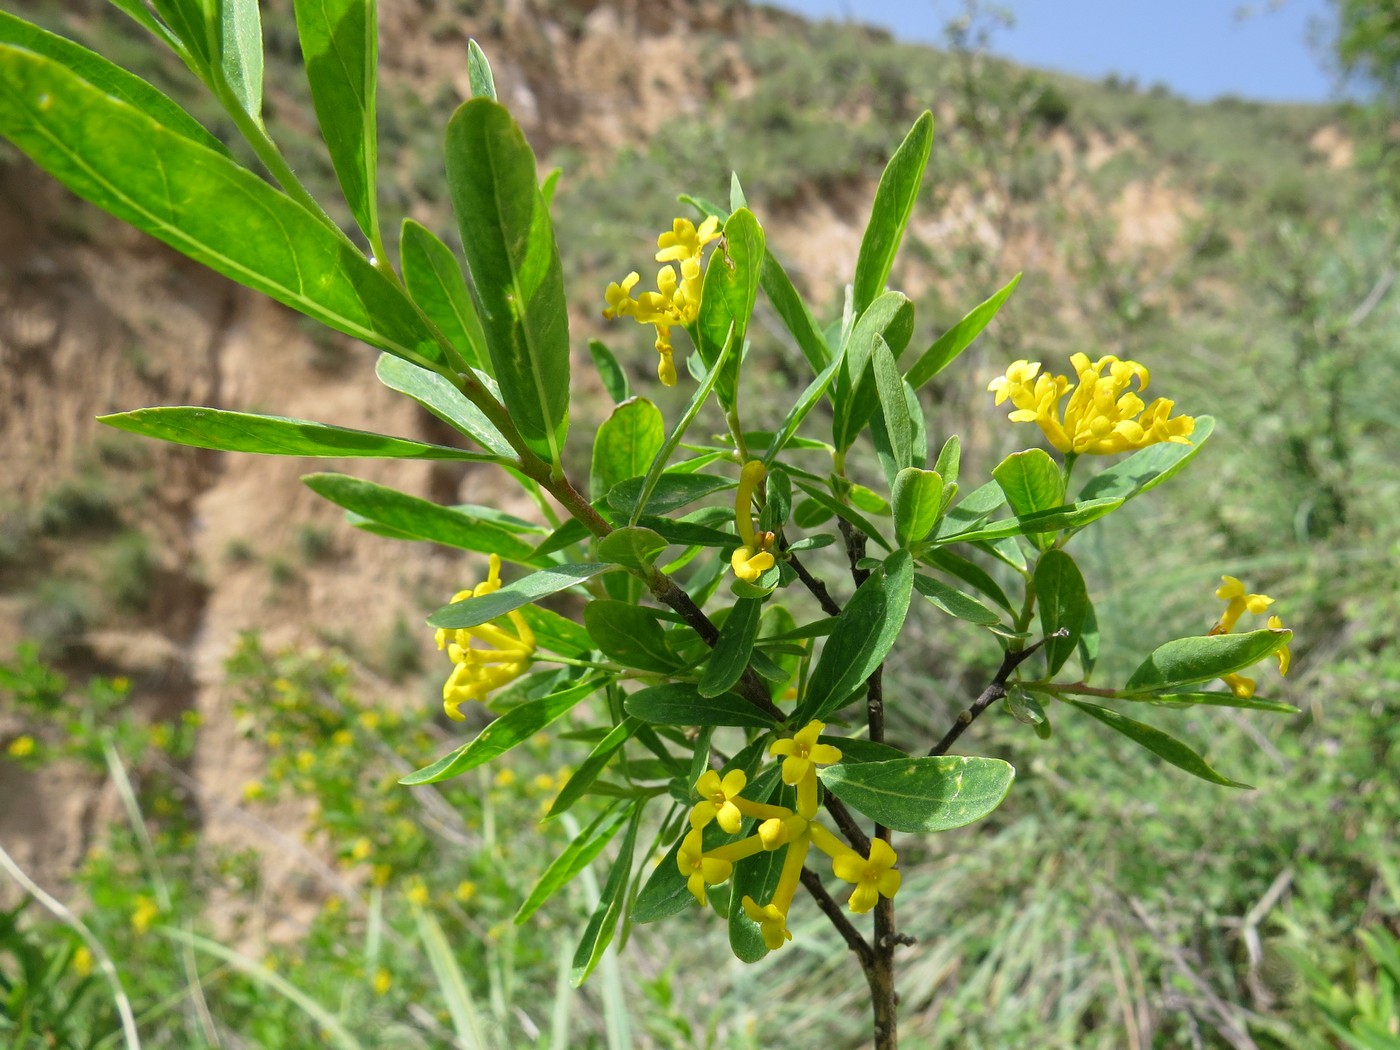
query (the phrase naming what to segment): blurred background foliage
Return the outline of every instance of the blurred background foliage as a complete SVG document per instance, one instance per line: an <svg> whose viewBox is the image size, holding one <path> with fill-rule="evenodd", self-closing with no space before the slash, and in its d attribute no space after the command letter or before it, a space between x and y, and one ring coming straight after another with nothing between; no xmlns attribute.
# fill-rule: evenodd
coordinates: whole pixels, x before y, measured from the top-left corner
<svg viewBox="0 0 1400 1050"><path fill-rule="evenodd" d="M917 111L933 106L939 133L907 260L922 338L934 336L1021 268L1027 276L990 333L925 396L937 434L962 436L967 473L985 469L1028 437L1002 420L981 388L1012 359L1114 353L1148 362L1157 391L1221 421L1206 455L1153 499L1119 512L1078 552L1105 627L1103 667L1121 669L1114 643L1170 638L1214 619L1213 584L1226 571L1275 596L1296 640L1293 672L1277 694L1303 713L1262 719L1226 710L1161 712L1156 719L1256 792L1227 792L1142 760L1126 742L1056 712L1049 742L999 710L978 724L965 749L1012 760L1020 775L1010 798L988 822L902 847L901 920L919 940L900 963L906 1043L934 1048L1400 1047L1400 776L1396 426L1400 412L1397 131L1400 16L1394 0L1336 0L1338 69L1370 85L1365 101L1325 107L1265 105L1227 97L1203 106L1114 78L1092 83L987 58L988 25L960 24L939 51L840 26L785 20L780 31L737 40L754 82L737 98L719 40L696 42L706 62L698 103L668 121L663 135L607 153L564 142L546 156L565 170L554 209L571 290L581 305L636 264L679 189L723 200L733 165L763 220L803 231L788 266L836 319L838 288L823 288L826 222L861 197ZM296 900L267 898L254 857L200 842L205 800L183 769L198 721L133 709L125 682L89 675L64 645L86 625L160 605L161 578L133 518L155 478L147 465L99 446L78 475L29 502L0 505L0 587L24 607L28 647L0 664L1 760L41 776L56 765L86 769L86 789L129 783L101 841L71 878L82 923L116 961L148 1045L302 1047L324 1038L341 1046L630 1047L859 1046L867 1021L836 940L815 918L777 959L750 969L734 963L703 916L638 931L581 994L563 991L573 939L588 910L588 879L517 928L513 911L569 837L568 825L535 827L577 748L545 741L494 772L409 794L394 778L446 747L440 726L373 700L363 672L421 683L426 712L440 668L423 669L405 624L380 649L277 654L248 638L228 666L242 732L266 751L266 775L246 785L240 815L305 874ZM0 914L0 1041L19 1047L117 1046L115 1001L88 942L32 905ZM999 656L957 626L924 614L890 666L891 733L934 740L992 673ZM386 204L445 219L437 136L456 96L388 82L383 89L382 154L394 157ZM229 128L118 14L87 0L64 6L18 2L15 9L73 33L180 97L227 139ZM332 184L309 125L288 5L266 5L273 125L310 185ZM1165 253L1129 236L1125 194L1169 197L1186 216ZM772 323L759 328L777 365L756 376L751 405L781 405L802 372ZM267 570L278 579L327 554L328 539L309 524ZM646 340L581 319L575 336L600 334L648 373ZM1328 128L1352 150L1344 165L1315 146Z"/></svg>

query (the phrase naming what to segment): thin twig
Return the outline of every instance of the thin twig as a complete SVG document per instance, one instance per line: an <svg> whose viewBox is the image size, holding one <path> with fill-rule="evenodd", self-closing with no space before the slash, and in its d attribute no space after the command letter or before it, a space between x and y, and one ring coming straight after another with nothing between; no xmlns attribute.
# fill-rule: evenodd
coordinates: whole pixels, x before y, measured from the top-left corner
<svg viewBox="0 0 1400 1050"><path fill-rule="evenodd" d="M787 554L787 559L800 580L816 598L821 608L828 616L837 617L841 614L841 607L831 596L823 581L811 574L794 553L789 550Z"/></svg>
<svg viewBox="0 0 1400 1050"><path fill-rule="evenodd" d="M820 877L811 869L804 867L801 873L801 882L823 912L828 918L851 950L857 957L863 970L868 973L874 962L874 952L869 944L851 922L837 902L832 898L823 885Z"/></svg>
<svg viewBox="0 0 1400 1050"><path fill-rule="evenodd" d="M928 752L929 756L945 755L970 724L994 703L1006 696L1006 684L1012 672L1042 645L1042 641L1020 650L1010 650L1005 653L1002 664L991 682L969 708L959 713L954 723L940 741Z"/></svg>

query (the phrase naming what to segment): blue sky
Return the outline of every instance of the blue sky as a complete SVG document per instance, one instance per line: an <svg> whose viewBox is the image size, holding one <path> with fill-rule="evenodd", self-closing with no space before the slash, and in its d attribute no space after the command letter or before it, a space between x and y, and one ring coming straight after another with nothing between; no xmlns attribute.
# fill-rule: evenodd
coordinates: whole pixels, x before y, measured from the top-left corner
<svg viewBox="0 0 1400 1050"><path fill-rule="evenodd" d="M1309 24L1329 16L1329 0L1254 0L1249 5L1236 0L1000 0L1015 15L1015 27L995 33L991 50L1031 66L1054 69L1097 79L1112 73L1135 78L1144 88L1161 81L1178 94L1202 102L1226 93L1263 101L1324 101L1333 95L1333 83L1309 40ZM960 0L767 0L812 18L851 19L885 26L905 40L940 42L944 24L963 9ZM1242 6L1254 9L1248 17L1239 17Z"/></svg>

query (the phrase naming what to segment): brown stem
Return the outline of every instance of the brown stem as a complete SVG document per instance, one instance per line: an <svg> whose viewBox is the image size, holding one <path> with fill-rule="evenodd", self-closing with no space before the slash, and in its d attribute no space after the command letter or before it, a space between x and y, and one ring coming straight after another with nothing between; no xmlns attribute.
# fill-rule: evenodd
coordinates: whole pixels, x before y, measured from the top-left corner
<svg viewBox="0 0 1400 1050"><path fill-rule="evenodd" d="M1006 696L1006 684L1012 672L1042 645L1043 640L1021 650L1006 651L1002 664L992 681L967 710L960 712L953 724L941 740L928 752L929 756L944 756L970 724L994 703Z"/></svg>
<svg viewBox="0 0 1400 1050"><path fill-rule="evenodd" d="M865 557L867 537L844 518L838 518L838 526L845 542L847 555L853 579L858 588L869 577L869 571L858 566L859 561Z"/></svg>
<svg viewBox="0 0 1400 1050"><path fill-rule="evenodd" d="M788 561L801 581L816 598L821 608L828 616L835 617L841 615L841 608L831 596L824 583L810 573L793 552L787 551L787 557Z"/></svg>
<svg viewBox="0 0 1400 1050"><path fill-rule="evenodd" d="M801 873L801 882L818 906L828 918L851 950L856 956L862 968L868 975L874 962L873 949L851 922L839 904L832 898L823 885L819 876L809 868L804 867Z"/></svg>

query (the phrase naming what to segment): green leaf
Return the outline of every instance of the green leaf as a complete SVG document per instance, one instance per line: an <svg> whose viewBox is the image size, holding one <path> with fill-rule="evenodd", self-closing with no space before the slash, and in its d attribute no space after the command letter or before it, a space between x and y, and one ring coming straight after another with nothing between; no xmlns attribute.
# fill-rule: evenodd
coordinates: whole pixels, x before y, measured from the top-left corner
<svg viewBox="0 0 1400 1050"><path fill-rule="evenodd" d="M859 318L845 343L831 398L833 405L833 444L842 452L851 446L879 404L878 390L870 366L877 342L882 339L896 358L907 344L912 333L914 316L912 303L902 293L886 291Z"/></svg>
<svg viewBox="0 0 1400 1050"><path fill-rule="evenodd" d="M764 456L765 466L771 467L780 452L792 442L801 424L830 387L841 363L838 359L830 363L817 375L797 399L785 417L782 424Z"/></svg>
<svg viewBox="0 0 1400 1050"><path fill-rule="evenodd" d="M624 719L611 729L570 776L555 798L544 819L551 819L565 812L584 796L614 757L643 724L638 718L630 717Z"/></svg>
<svg viewBox="0 0 1400 1050"><path fill-rule="evenodd" d="M98 421L117 429L192 447L228 451L287 456L385 458L498 462L495 456L304 420L195 407L171 406L137 410L98 417Z"/></svg>
<svg viewBox="0 0 1400 1050"><path fill-rule="evenodd" d="M706 269L697 328L699 334L698 351L707 368L713 369L727 340L741 347L755 303L764 256L764 233L753 213L742 208L732 214L724 225L721 246L712 254ZM718 376L715 389L721 404L727 408L734 403L739 360L736 355Z"/></svg>
<svg viewBox="0 0 1400 1050"><path fill-rule="evenodd" d="M909 757L906 753L893 746L858 737L846 737L826 734L822 734L818 737L819 742L834 746L842 751L842 763L885 762Z"/></svg>
<svg viewBox="0 0 1400 1050"><path fill-rule="evenodd" d="M991 626L1001 623L1001 617L973 597L934 578L921 574L915 574L914 587L933 604L946 613L962 620L983 626Z"/></svg>
<svg viewBox="0 0 1400 1050"><path fill-rule="evenodd" d="M913 208L931 150L933 135L933 116L926 110L917 120L886 166L877 189L871 216L863 237L856 265L854 283L854 311L858 317L883 291Z"/></svg>
<svg viewBox="0 0 1400 1050"><path fill-rule="evenodd" d="M1132 695L1121 698L1128 701L1149 703L1155 706L1186 708L1202 706L1217 706L1291 714L1300 713L1295 705L1253 697L1249 698L1238 698L1233 692L1193 691L1143 695Z"/></svg>
<svg viewBox="0 0 1400 1050"><path fill-rule="evenodd" d="M728 906L728 928L731 951L743 962L755 963L769 954L758 924L749 919L742 905L745 895L762 904L770 903L777 888L787 850L762 851L737 863L731 876ZM752 781L744 793L758 801L773 805L780 799L783 787L778 778L778 767L774 766Z"/></svg>
<svg viewBox="0 0 1400 1050"><path fill-rule="evenodd" d="M1085 614L1079 638L1078 649L1084 681L1088 681L1096 665L1100 648L1100 631L1096 613L1092 603L1086 596L1085 603Z"/></svg>
<svg viewBox="0 0 1400 1050"><path fill-rule="evenodd" d="M1040 621L1045 642L1044 647L1047 663L1047 676L1055 675L1079 644L1088 608L1088 594L1083 577L1073 558L1062 550L1050 550L1042 554L1036 566L1033 579L1039 606ZM1056 636L1060 630L1067 631L1064 636Z"/></svg>
<svg viewBox="0 0 1400 1050"><path fill-rule="evenodd" d="M169 130L211 150L228 155L227 147L177 104L148 83L76 43L46 31L6 12L0 10L0 44L8 44L54 60L106 94L130 105Z"/></svg>
<svg viewBox="0 0 1400 1050"><path fill-rule="evenodd" d="M653 611L626 602L609 599L599 599L591 602L584 608L584 623L596 645L607 657L630 668L661 673L674 672L680 665L680 660L667 645L665 635Z"/></svg>
<svg viewBox="0 0 1400 1050"><path fill-rule="evenodd" d="M737 601L722 625L717 642L703 672L698 688L701 697L712 698L728 692L739 680L748 664L758 632L763 606L761 599L745 598Z"/></svg>
<svg viewBox="0 0 1400 1050"><path fill-rule="evenodd" d="M400 251L404 282L411 297L458 351L467 365L478 370L489 367L486 349L486 338L469 289L456 256L430 229L411 219L404 219L401 229Z"/></svg>
<svg viewBox="0 0 1400 1050"><path fill-rule="evenodd" d="M641 800L632 807L631 819L617 857L601 892L600 897L574 955L570 980L571 985L576 988L582 985L597 964L612 939L616 925L625 904L625 889L630 877L637 836L644 805Z"/></svg>
<svg viewBox="0 0 1400 1050"><path fill-rule="evenodd" d="M650 923L680 913L696 903L689 891L686 877L679 872L677 857L685 835L680 835L657 865L636 897L630 915L632 922L636 924Z"/></svg>
<svg viewBox="0 0 1400 1050"><path fill-rule="evenodd" d="M998 759L956 756L935 756L853 764L843 763L818 770L818 776L828 791L861 813L894 830L907 833L931 833L965 826L993 812L1006 796L1015 777L1014 767Z"/></svg>
<svg viewBox="0 0 1400 1050"><path fill-rule="evenodd" d="M668 546L668 540L651 528L631 526L615 530L598 542L597 555L605 560L633 570L644 570L651 566L658 554Z"/></svg>
<svg viewBox="0 0 1400 1050"><path fill-rule="evenodd" d="M927 537L937 524L942 512L943 480L938 472L906 467L896 475L892 493L896 538L902 547L909 548Z"/></svg>
<svg viewBox="0 0 1400 1050"><path fill-rule="evenodd" d="M185 128L172 129L45 56L0 43L0 131L73 192L220 273L265 294L333 328L400 357L429 366L442 362L442 350L407 298L340 233L227 156L190 139Z"/></svg>
<svg viewBox="0 0 1400 1050"><path fill-rule="evenodd" d="M469 86L473 97L484 98L494 101L498 98L493 75L488 61L483 51L473 38L468 44L468 70Z"/></svg>
<svg viewBox="0 0 1400 1050"><path fill-rule="evenodd" d="M939 537L965 532L983 521L1006 502L1005 493L993 479L969 493L946 513L939 529Z"/></svg>
<svg viewBox="0 0 1400 1050"><path fill-rule="evenodd" d="M525 605L518 611L536 636L537 642L541 648L567 656L582 657L593 650L592 640L584 627L552 611L536 605Z"/></svg>
<svg viewBox="0 0 1400 1050"><path fill-rule="evenodd" d="M1010 282L988 299L976 307L935 341L906 372L905 379L916 391L945 368L973 342L995 316L1022 278L1019 272Z"/></svg>
<svg viewBox="0 0 1400 1050"><path fill-rule="evenodd" d="M441 608L428 618L428 623L434 627L457 629L480 625L550 595L577 585L595 576L615 570L616 566L606 563L583 563L558 565L533 573L490 594L453 603Z"/></svg>
<svg viewBox="0 0 1400 1050"><path fill-rule="evenodd" d="M1126 501L1168 480L1185 467L1198 452L1213 432L1215 421L1213 417L1205 415L1197 417L1190 445L1171 442L1160 442L1139 450L1090 479L1079 494L1081 500L1120 496Z"/></svg>
<svg viewBox="0 0 1400 1050"><path fill-rule="evenodd" d="M832 361L832 354L817 324L805 302L797 292L783 268L770 251L765 251L760 280L761 287L783 323L816 373L820 374L828 368Z"/></svg>
<svg viewBox="0 0 1400 1050"><path fill-rule="evenodd" d="M376 197L377 142L376 124L377 17L375 0L295 0L294 6L301 49L314 107L329 156L353 217L371 243L378 244L379 221Z"/></svg>
<svg viewBox="0 0 1400 1050"><path fill-rule="evenodd" d="M944 481L945 487L956 486L959 475L961 445L958 437L954 435L948 438L941 449L934 468ZM951 499L951 496L945 498Z"/></svg>
<svg viewBox="0 0 1400 1050"><path fill-rule="evenodd" d="M965 532L937 537L937 543L972 542L995 540L1018 535L1033 535L1079 527L1099 519L1121 506L1123 500L1114 498L1096 500L1073 504L1015 518L1003 520Z"/></svg>
<svg viewBox="0 0 1400 1050"><path fill-rule="evenodd" d="M475 98L461 105L448 123L446 149L448 183L493 369L505 405L522 437L534 452L559 469L567 428L570 364L568 323L560 261L549 213L538 187L535 157L519 127L504 108L488 98Z"/></svg>
<svg viewBox="0 0 1400 1050"><path fill-rule="evenodd" d="M616 405L625 402L631 395L628 377L609 348L599 340L590 338L588 342L589 353L605 389Z"/></svg>
<svg viewBox="0 0 1400 1050"><path fill-rule="evenodd" d="M914 574L912 560L907 550L896 550L885 562L884 570L875 572L858 588L838 618L838 624L825 643L808 682L806 693L792 721L801 726L813 719L822 719L846 704L887 656L904 623L912 592Z"/></svg>
<svg viewBox="0 0 1400 1050"><path fill-rule="evenodd" d="M515 460L515 452L507 441L481 411L443 375L387 354L380 357L376 366L376 376L385 387L407 395L440 419L503 459Z"/></svg>
<svg viewBox="0 0 1400 1050"><path fill-rule="evenodd" d="M242 109L258 123L262 124L263 76L263 53L260 16L258 0L218 0L219 48L222 79L231 91Z"/></svg>
<svg viewBox="0 0 1400 1050"><path fill-rule="evenodd" d="M870 540L887 550L892 549L878 527L852 507L842 503L828 492L798 477L796 484L815 502L830 512L854 525L868 536ZM803 514L803 504L799 504L795 521L800 527L809 528L821 523L808 507Z"/></svg>
<svg viewBox="0 0 1400 1050"><path fill-rule="evenodd" d="M978 565L946 549L937 548L920 554L920 561L942 570L975 588L1010 612L1014 613L1015 609L1003 590L990 575Z"/></svg>
<svg viewBox="0 0 1400 1050"><path fill-rule="evenodd" d="M520 704L492 722L473 740L428 766L402 777L398 783L408 786L435 783L452 778L488 762L524 742L565 714L579 702L597 690L603 684L604 678L594 676L538 699Z"/></svg>
<svg viewBox="0 0 1400 1050"><path fill-rule="evenodd" d="M905 388L894 359L883 338L877 337L872 356L872 365L889 451L895 471L913 466L915 425L905 394Z"/></svg>
<svg viewBox="0 0 1400 1050"><path fill-rule="evenodd" d="M1063 506L1064 482L1061 469L1045 451L1037 448L1015 453L1007 457L992 470L992 475L1005 494L1011 510L1019 517L1046 511Z"/></svg>
<svg viewBox="0 0 1400 1050"><path fill-rule="evenodd" d="M626 712L651 724L689 726L735 726L771 729L775 724L773 720L748 701L730 692L713 697L702 696L695 685L688 683L671 683L644 689L629 695L623 705Z"/></svg>
<svg viewBox="0 0 1400 1050"><path fill-rule="evenodd" d="M667 473L661 475L652 489L643 509L653 515L665 514L703 498L715 492L734 487L737 483L733 480L708 474L681 474ZM643 489L645 478L632 477L613 486L607 495L606 502L610 508L633 519L639 518L637 503Z"/></svg>
<svg viewBox="0 0 1400 1050"><path fill-rule="evenodd" d="M1131 693L1148 692L1217 678L1246 669L1290 643L1292 631L1264 629L1246 633L1182 638L1167 642L1157 648L1130 676L1122 691Z"/></svg>
<svg viewBox="0 0 1400 1050"><path fill-rule="evenodd" d="M218 23L218 5L204 0L149 0L160 18L174 33L176 37L184 46L193 62L194 71L207 84L212 84L214 69L220 58L218 51L221 28Z"/></svg>
<svg viewBox="0 0 1400 1050"><path fill-rule="evenodd" d="M629 399L616 406L607 420L599 427L593 444L590 486L594 498L605 496L619 482L644 475L665 441L665 427L661 412L653 403L642 397Z"/></svg>
<svg viewBox="0 0 1400 1050"><path fill-rule="evenodd" d="M532 545L498 523L476 517L361 479L334 473L318 473L304 476L302 480L312 491L343 508L416 539L484 554L497 554L503 559L524 564L538 563Z"/></svg>
<svg viewBox="0 0 1400 1050"><path fill-rule="evenodd" d="M1223 786L1252 789L1250 785L1234 781L1218 773L1197 753L1181 741L1156 728L1125 717L1116 711L1099 705L1076 700L1068 700L1074 705L1169 763L1204 780Z"/></svg>
<svg viewBox="0 0 1400 1050"><path fill-rule="evenodd" d="M552 896L571 881L593 860L616 834L629 814L629 809L616 800L594 819L545 870L515 914L514 924L523 924Z"/></svg>

